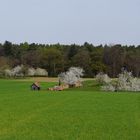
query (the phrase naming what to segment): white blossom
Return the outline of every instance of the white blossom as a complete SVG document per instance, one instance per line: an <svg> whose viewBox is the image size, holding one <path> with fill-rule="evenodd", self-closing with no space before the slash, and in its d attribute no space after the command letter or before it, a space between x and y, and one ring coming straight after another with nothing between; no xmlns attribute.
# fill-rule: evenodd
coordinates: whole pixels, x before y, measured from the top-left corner
<svg viewBox="0 0 140 140"><path fill-rule="evenodd" d="M5 76L14 77L21 77L25 76L25 74L26 72L27 76L48 76L48 72L44 69L40 68L35 69L33 68L24 69L24 66L22 65L18 66L17 66L11 69L6 69L4 70Z"/></svg>
<svg viewBox="0 0 140 140"><path fill-rule="evenodd" d="M27 74L29 76L34 76L36 71L34 68L29 68Z"/></svg>
<svg viewBox="0 0 140 140"><path fill-rule="evenodd" d="M6 69L4 70L5 76L11 77L12 75L12 73L10 69Z"/></svg>
<svg viewBox="0 0 140 140"><path fill-rule="evenodd" d="M48 72L44 69L40 68L37 68L35 72L35 75L38 76L48 76Z"/></svg>
<svg viewBox="0 0 140 140"><path fill-rule="evenodd" d="M106 84L111 82L111 81L110 77L106 74L102 73L98 73L96 76L96 81L101 84Z"/></svg>
<svg viewBox="0 0 140 140"><path fill-rule="evenodd" d="M68 68L70 69L66 72L59 74L58 76L61 82L62 82L69 85L74 85L79 81L81 81L81 76L83 76L83 69L82 68L72 67L70 68Z"/></svg>
<svg viewBox="0 0 140 140"><path fill-rule="evenodd" d="M74 72L74 75L78 78L79 78L84 75L83 72L84 72L82 68L76 67L73 67L69 68L69 72L70 70L73 74Z"/></svg>
<svg viewBox="0 0 140 140"><path fill-rule="evenodd" d="M116 90L114 86L112 84L108 84L103 86L100 88L104 91L115 91Z"/></svg>
<svg viewBox="0 0 140 140"><path fill-rule="evenodd" d="M20 77L24 76L23 71L22 73L23 67L23 65L19 65L21 66L17 66L10 70L11 69L6 69L5 71L5 75L11 77Z"/></svg>
<svg viewBox="0 0 140 140"><path fill-rule="evenodd" d="M118 80L117 78L115 83L114 85L113 81L109 83L104 83L102 87L102 90L109 91L140 91L140 79L139 79L135 77L134 78L131 72L124 71L120 74L119 75Z"/></svg>

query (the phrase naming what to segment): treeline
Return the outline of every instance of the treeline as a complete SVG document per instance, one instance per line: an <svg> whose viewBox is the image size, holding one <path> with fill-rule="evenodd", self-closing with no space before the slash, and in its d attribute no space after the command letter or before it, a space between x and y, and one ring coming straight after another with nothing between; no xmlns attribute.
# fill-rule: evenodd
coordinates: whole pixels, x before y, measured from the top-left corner
<svg viewBox="0 0 140 140"><path fill-rule="evenodd" d="M87 43L87 42L82 45L75 45L77 44L67 45L55 44L51 45L47 44L34 44L36 43L28 44L27 42L19 44L14 44L8 41L4 41L6 42L2 44L0 44L0 71L1 71L7 68L12 68L18 65L22 64L28 67L32 67L35 68L39 67L47 70L49 76L56 76L60 73L68 70L71 66L80 67L84 69L85 71L85 77L94 77L97 73L101 72L105 72L106 73L111 77L117 77L120 72L121 72L122 68L128 70L128 71L132 71L134 76L140 76L140 45L138 46L123 46L119 44L110 46L110 45L104 45L95 46L92 44Z"/></svg>

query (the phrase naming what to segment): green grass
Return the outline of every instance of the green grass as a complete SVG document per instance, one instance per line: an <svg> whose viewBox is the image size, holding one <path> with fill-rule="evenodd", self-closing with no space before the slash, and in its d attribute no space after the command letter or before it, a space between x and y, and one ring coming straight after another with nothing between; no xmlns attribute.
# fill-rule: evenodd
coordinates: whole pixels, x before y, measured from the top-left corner
<svg viewBox="0 0 140 140"><path fill-rule="evenodd" d="M41 83L42 87L42 91L31 91L30 88L31 82L20 82L16 80L0 80L0 140L140 140L140 93L124 92L111 93L103 92L99 91L99 86L93 81L89 81L85 82L83 88L72 89L64 91L49 91L46 89L56 83Z"/></svg>

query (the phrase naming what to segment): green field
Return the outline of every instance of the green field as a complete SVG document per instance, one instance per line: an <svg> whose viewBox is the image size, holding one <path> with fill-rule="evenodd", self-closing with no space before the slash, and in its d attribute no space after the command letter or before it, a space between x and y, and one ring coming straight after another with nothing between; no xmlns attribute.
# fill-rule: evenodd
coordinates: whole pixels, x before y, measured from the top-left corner
<svg viewBox="0 0 140 140"><path fill-rule="evenodd" d="M42 87L42 91L31 91L30 86L31 82L22 81L14 80L0 80L0 140L140 140L140 93L124 92L111 93L103 92L99 91L99 88L94 81L90 81L84 82L84 87L80 88L63 91L49 91L46 89L56 83L41 83Z"/></svg>

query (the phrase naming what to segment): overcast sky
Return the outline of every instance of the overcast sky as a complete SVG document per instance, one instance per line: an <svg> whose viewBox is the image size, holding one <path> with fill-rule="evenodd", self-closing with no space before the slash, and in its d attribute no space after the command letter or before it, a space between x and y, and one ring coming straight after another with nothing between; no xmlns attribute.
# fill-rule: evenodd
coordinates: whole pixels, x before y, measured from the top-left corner
<svg viewBox="0 0 140 140"><path fill-rule="evenodd" d="M87 42L95 44L114 44L118 43L123 44L133 44L137 45L140 44L140 0L0 0L0 42L4 43L5 39L14 43L27 42L31 43L33 42L38 43L55 44L53 43L70 44L74 44L72 43L81 44Z"/></svg>

